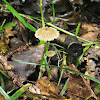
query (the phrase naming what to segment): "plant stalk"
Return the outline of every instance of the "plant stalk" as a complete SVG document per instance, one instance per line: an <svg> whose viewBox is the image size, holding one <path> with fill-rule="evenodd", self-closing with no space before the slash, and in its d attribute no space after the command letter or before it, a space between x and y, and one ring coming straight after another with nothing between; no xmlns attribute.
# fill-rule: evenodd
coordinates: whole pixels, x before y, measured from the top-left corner
<svg viewBox="0 0 100 100"><path fill-rule="evenodd" d="M42 22L42 26L45 27L45 25L43 13L42 4L42 0L40 0L40 4L41 16Z"/></svg>

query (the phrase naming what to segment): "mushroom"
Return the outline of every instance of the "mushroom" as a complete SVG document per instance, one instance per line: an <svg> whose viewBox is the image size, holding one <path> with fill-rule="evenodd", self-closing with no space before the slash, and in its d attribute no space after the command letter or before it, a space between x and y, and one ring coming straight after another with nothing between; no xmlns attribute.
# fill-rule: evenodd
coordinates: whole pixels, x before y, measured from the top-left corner
<svg viewBox="0 0 100 100"><path fill-rule="evenodd" d="M48 59L48 66L52 56L53 57L56 54L55 51L51 51L52 50L48 51L45 53L47 57L48 55L49 59ZM49 69L47 71L48 72L48 76L51 78L51 73L50 73ZM50 68L48 67L48 68Z"/></svg>
<svg viewBox="0 0 100 100"><path fill-rule="evenodd" d="M50 41L51 41L58 38L59 34L59 30L58 32L55 28L49 27L43 27L39 29L38 29L35 34L35 37L39 39L40 40L44 40L45 42Z"/></svg>
<svg viewBox="0 0 100 100"><path fill-rule="evenodd" d="M47 51L46 54L48 57L53 57L55 54L55 52L53 51Z"/></svg>
<svg viewBox="0 0 100 100"><path fill-rule="evenodd" d="M58 32L55 28L49 27L44 27L40 28L36 31L35 36L37 38L40 40L44 40L45 42L45 44L43 54L41 60L41 64L42 64L45 52L46 52L47 42L47 41L51 41L58 38L59 34L59 30ZM38 80L41 76L40 77L41 73L40 72L39 75ZM42 71L41 70L41 72L42 72Z"/></svg>
<svg viewBox="0 0 100 100"><path fill-rule="evenodd" d="M50 59L50 58L54 56L56 53L53 51L48 51L45 53L49 58L48 63L49 65Z"/></svg>

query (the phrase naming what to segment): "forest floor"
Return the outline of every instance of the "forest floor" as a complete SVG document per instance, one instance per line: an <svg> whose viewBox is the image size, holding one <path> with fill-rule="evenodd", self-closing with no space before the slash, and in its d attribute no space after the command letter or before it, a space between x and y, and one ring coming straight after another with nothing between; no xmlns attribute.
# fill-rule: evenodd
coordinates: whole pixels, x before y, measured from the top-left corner
<svg viewBox="0 0 100 100"><path fill-rule="evenodd" d="M88 1L82 0L73 0L73 2L70 0L43 0L42 4L42 8L43 12L39 9L41 8L40 3L41 0L27 0L23 1L17 0L2 0L0 3L0 85L1 83L0 90L0 100L100 100L100 10L100 2L95 0L86 0ZM39 37L37 34L40 33Z"/></svg>

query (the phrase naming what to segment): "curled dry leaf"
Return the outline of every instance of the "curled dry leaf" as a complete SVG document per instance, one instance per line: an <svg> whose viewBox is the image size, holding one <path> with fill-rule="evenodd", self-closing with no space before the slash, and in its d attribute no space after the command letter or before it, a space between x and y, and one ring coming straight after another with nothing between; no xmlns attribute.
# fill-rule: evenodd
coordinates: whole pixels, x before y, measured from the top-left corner
<svg viewBox="0 0 100 100"><path fill-rule="evenodd" d="M57 83L53 82L50 82L50 79L48 77L44 77L36 81L37 85L40 90L40 94L46 95L47 96L56 97L60 97L59 94L60 96L59 92L60 93L59 89L57 87Z"/></svg>
<svg viewBox="0 0 100 100"><path fill-rule="evenodd" d="M9 38L9 36L14 36L12 29L12 27L7 27L4 32L4 36L5 38Z"/></svg>
<svg viewBox="0 0 100 100"><path fill-rule="evenodd" d="M5 33L1 36L0 45L0 52L1 50L4 54L6 52L8 48L8 44L10 40L9 37L10 36L15 36L13 34L12 27L7 27L4 32Z"/></svg>

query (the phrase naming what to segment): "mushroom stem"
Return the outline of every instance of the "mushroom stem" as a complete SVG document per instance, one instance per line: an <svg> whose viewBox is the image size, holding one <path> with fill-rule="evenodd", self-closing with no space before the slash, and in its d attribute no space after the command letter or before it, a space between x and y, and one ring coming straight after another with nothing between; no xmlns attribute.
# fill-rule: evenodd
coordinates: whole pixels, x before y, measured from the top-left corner
<svg viewBox="0 0 100 100"><path fill-rule="evenodd" d="M47 46L47 42L46 40L44 47L43 56L42 54L41 63L42 64L44 57L44 55L46 51ZM40 68L40 70L39 74L38 79L40 79L43 72L42 68ZM40 67L42 67L41 65Z"/></svg>
<svg viewBox="0 0 100 100"><path fill-rule="evenodd" d="M45 52L46 52L47 42L45 42L44 49L41 61L41 65L42 64Z"/></svg>

